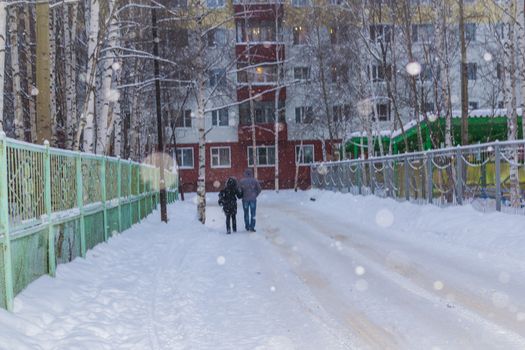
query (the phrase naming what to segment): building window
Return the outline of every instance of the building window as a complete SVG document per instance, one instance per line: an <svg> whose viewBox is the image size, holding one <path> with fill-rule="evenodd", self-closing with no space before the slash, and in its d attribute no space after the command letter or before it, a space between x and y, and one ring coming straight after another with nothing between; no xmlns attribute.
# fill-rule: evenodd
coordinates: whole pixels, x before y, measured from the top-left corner
<svg viewBox="0 0 525 350"><path fill-rule="evenodd" d="M476 39L476 23L466 23L464 28L465 34L465 39L468 41L475 41Z"/></svg>
<svg viewBox="0 0 525 350"><path fill-rule="evenodd" d="M177 118L175 124L176 128L190 128L192 127L192 123L191 110L185 110L181 113L183 114Z"/></svg>
<svg viewBox="0 0 525 350"><path fill-rule="evenodd" d="M377 116L379 121L389 121L390 119L390 107L389 103L379 103L377 104L376 105L376 110Z"/></svg>
<svg viewBox="0 0 525 350"><path fill-rule="evenodd" d="M344 65L337 65L333 64L330 68L331 72L331 78L333 83L341 82L342 83L348 83L349 80L348 75L348 70L349 70L348 66Z"/></svg>
<svg viewBox="0 0 525 350"><path fill-rule="evenodd" d="M340 45L349 42L348 33L348 27L346 26L340 26L336 27L333 27L329 28L330 41L332 45Z"/></svg>
<svg viewBox="0 0 525 350"><path fill-rule="evenodd" d="M231 167L231 152L230 147L212 147L210 151L211 151L211 158L212 162L211 167L214 168L226 168Z"/></svg>
<svg viewBox="0 0 525 350"><path fill-rule="evenodd" d="M415 42L421 42L425 43L430 42L433 40L434 36L434 25L430 24L415 24L417 25L412 25L412 41Z"/></svg>
<svg viewBox="0 0 525 350"><path fill-rule="evenodd" d="M221 108L223 109L214 110L211 112L212 118L212 126L229 126L229 115L228 108Z"/></svg>
<svg viewBox="0 0 525 350"><path fill-rule="evenodd" d="M302 26L296 26L294 27L293 28L293 44L296 45L303 45L307 43L307 31L306 27Z"/></svg>
<svg viewBox="0 0 525 350"><path fill-rule="evenodd" d="M433 76L432 67L430 64L421 64L421 71L419 76L422 81L431 81L433 80Z"/></svg>
<svg viewBox="0 0 525 350"><path fill-rule="evenodd" d="M393 34L392 26L390 25L376 24L378 25L370 25L369 29L370 31L370 39L371 41L376 43L383 42L389 42L392 40Z"/></svg>
<svg viewBox="0 0 525 350"><path fill-rule="evenodd" d="M503 65L501 63L497 63L496 68L496 75L497 79L501 81L502 80L504 79L504 72Z"/></svg>
<svg viewBox="0 0 525 350"><path fill-rule="evenodd" d="M225 3L225 0L207 0L207 4L208 8L217 8L224 7Z"/></svg>
<svg viewBox="0 0 525 350"><path fill-rule="evenodd" d="M187 47L189 42L188 39L188 30L185 28L175 28L175 29L165 32L168 37L167 36L166 42L173 46L178 48Z"/></svg>
<svg viewBox="0 0 525 350"><path fill-rule="evenodd" d="M238 22L238 41L243 42L255 42L276 41L276 30L275 23L271 21L261 21L253 22L253 21L247 24L243 22Z"/></svg>
<svg viewBox="0 0 525 350"><path fill-rule="evenodd" d="M371 78L373 82L382 82L386 80L390 80L391 72L391 65L389 64L385 66L383 65L374 65L368 66L369 74L368 74L370 78Z"/></svg>
<svg viewBox="0 0 525 350"><path fill-rule="evenodd" d="M467 63L467 74L468 80L476 80L477 78L477 63Z"/></svg>
<svg viewBox="0 0 525 350"><path fill-rule="evenodd" d="M266 124L275 122L275 104L272 100L271 102L255 101L253 108L255 123L258 124ZM250 102L245 102L239 105L239 109L240 125L250 125L251 123ZM284 101L279 101L279 121L284 123L285 119L285 108Z"/></svg>
<svg viewBox="0 0 525 350"><path fill-rule="evenodd" d="M193 148L177 148L176 152L177 158L177 163L179 167L179 168L188 169L194 168L194 152Z"/></svg>
<svg viewBox="0 0 525 350"><path fill-rule="evenodd" d="M425 102L422 107L423 109L422 113L429 113L434 111L434 103L430 102Z"/></svg>
<svg viewBox="0 0 525 350"><path fill-rule="evenodd" d="M478 109L479 105L480 104L476 101L469 101L468 103L470 111L471 110L473 110Z"/></svg>
<svg viewBox="0 0 525 350"><path fill-rule="evenodd" d="M295 149L296 159L296 164L309 164L314 162L314 145L302 145L302 148L300 145L296 145Z"/></svg>
<svg viewBox="0 0 525 350"><path fill-rule="evenodd" d="M238 81L241 83L249 83L247 82L256 83L273 83L277 82L277 75L278 65L263 65L254 67L244 68L241 64L238 71Z"/></svg>
<svg viewBox="0 0 525 350"><path fill-rule="evenodd" d="M310 0L292 0L292 5L295 7L303 7L310 6Z"/></svg>
<svg viewBox="0 0 525 350"><path fill-rule="evenodd" d="M208 47L212 47L224 45L227 43L227 37L226 30L222 28L213 28L215 29L210 29L207 34L207 39Z"/></svg>
<svg viewBox="0 0 525 350"><path fill-rule="evenodd" d="M307 124L312 123L313 119L313 108L311 107L306 107L302 106L300 107L296 107L295 110L295 122L299 124Z"/></svg>
<svg viewBox="0 0 525 350"><path fill-rule="evenodd" d="M275 146L256 146L256 152L257 166L275 166ZM253 147L248 147L247 153L248 155L248 166L253 166Z"/></svg>
<svg viewBox="0 0 525 350"><path fill-rule="evenodd" d="M340 122L344 120L346 120L346 121L350 119L350 114L351 114L349 105L334 105L333 108L333 121L336 122Z"/></svg>
<svg viewBox="0 0 525 350"><path fill-rule="evenodd" d="M504 101L498 101L497 105L498 107L496 108L500 109L504 109L505 108L505 104Z"/></svg>
<svg viewBox="0 0 525 350"><path fill-rule="evenodd" d="M294 67L294 79L297 80L308 80L310 77L310 68L308 67Z"/></svg>
<svg viewBox="0 0 525 350"><path fill-rule="evenodd" d="M209 71L209 85L212 89L213 88L217 86L223 87L226 86L225 71L225 69L213 69Z"/></svg>
<svg viewBox="0 0 525 350"><path fill-rule="evenodd" d="M187 6L187 0L173 0L173 6L177 8L186 8Z"/></svg>

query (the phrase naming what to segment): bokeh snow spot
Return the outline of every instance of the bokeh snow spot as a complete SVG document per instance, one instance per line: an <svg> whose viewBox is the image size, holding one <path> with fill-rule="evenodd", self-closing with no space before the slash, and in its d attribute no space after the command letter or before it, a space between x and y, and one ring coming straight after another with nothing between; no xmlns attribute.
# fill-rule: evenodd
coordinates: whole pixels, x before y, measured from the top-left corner
<svg viewBox="0 0 525 350"><path fill-rule="evenodd" d="M493 55L489 52L485 52L483 56L483 59L487 62L488 62L492 61L493 57Z"/></svg>
<svg viewBox="0 0 525 350"><path fill-rule="evenodd" d="M38 87L37 89L34 85L31 89L30 95L31 94L33 96L37 96L39 93Z"/></svg>
<svg viewBox="0 0 525 350"><path fill-rule="evenodd" d="M359 276L361 276L365 274L365 268L362 266L357 266L355 269L355 273Z"/></svg>
<svg viewBox="0 0 525 350"><path fill-rule="evenodd" d="M438 115L434 113L430 113L427 117L430 122L434 122L438 119Z"/></svg>
<svg viewBox="0 0 525 350"><path fill-rule="evenodd" d="M510 280L510 274L504 271L500 273L498 278L499 282L503 284L507 284Z"/></svg>
<svg viewBox="0 0 525 350"><path fill-rule="evenodd" d="M213 182L213 184L214 188L218 189L221 185L220 181L216 180Z"/></svg>
<svg viewBox="0 0 525 350"><path fill-rule="evenodd" d="M525 312L520 312L518 313L517 313L516 317L517 321L521 322L525 321Z"/></svg>
<svg viewBox="0 0 525 350"><path fill-rule="evenodd" d="M492 296L492 301L495 307L503 308L507 306L509 301L509 297L507 294L500 292L494 292Z"/></svg>
<svg viewBox="0 0 525 350"><path fill-rule="evenodd" d="M379 226L385 228L391 227L394 221L394 216L392 212L388 209L384 208L386 209L382 209L377 212L375 217L376 223Z"/></svg>
<svg viewBox="0 0 525 350"><path fill-rule="evenodd" d="M276 287L275 286L271 286L270 289L271 292L275 292L276 291Z"/></svg>
<svg viewBox="0 0 525 350"><path fill-rule="evenodd" d="M406 65L406 70L410 76L416 76L420 74L422 69L421 64L420 64L417 62L411 62Z"/></svg>
<svg viewBox="0 0 525 350"><path fill-rule="evenodd" d="M356 291L357 290L361 292L365 292L364 291L368 290L368 283L367 281L363 279L359 279L355 284Z"/></svg>
<svg viewBox="0 0 525 350"><path fill-rule="evenodd" d="M220 265L224 265L226 261L225 257L224 256L221 256L217 257L217 264Z"/></svg>
<svg viewBox="0 0 525 350"><path fill-rule="evenodd" d="M317 167L317 172L321 175L326 175L328 173L329 169L323 164L322 164Z"/></svg>
<svg viewBox="0 0 525 350"><path fill-rule="evenodd" d="M438 280L433 283L433 288L436 290L441 290L445 287L444 286L443 282Z"/></svg>

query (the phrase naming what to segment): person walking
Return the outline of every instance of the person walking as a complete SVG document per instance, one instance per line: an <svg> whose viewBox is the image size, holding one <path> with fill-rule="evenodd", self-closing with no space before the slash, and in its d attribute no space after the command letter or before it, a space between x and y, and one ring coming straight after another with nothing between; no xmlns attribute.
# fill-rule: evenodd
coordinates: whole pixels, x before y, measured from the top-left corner
<svg viewBox="0 0 525 350"><path fill-rule="evenodd" d="M233 233L237 231L236 223L237 205L237 198L242 198L242 192L238 187L237 182L235 178L230 177L227 181L224 189L219 192L219 197L218 204L222 207L224 212L226 216L226 226L227 234L231 234L231 228L233 229Z"/></svg>
<svg viewBox="0 0 525 350"><path fill-rule="evenodd" d="M244 215L245 227L247 231L255 232L256 214L256 209L257 197L261 191L261 187L258 181L254 178L252 169L246 169L244 173L244 177L240 181L240 188L243 194L242 196L242 200Z"/></svg>

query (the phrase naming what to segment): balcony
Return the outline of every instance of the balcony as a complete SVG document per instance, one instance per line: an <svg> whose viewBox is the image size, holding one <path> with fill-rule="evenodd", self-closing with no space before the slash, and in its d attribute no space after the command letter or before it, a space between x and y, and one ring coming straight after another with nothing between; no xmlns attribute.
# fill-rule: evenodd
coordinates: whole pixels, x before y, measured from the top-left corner
<svg viewBox="0 0 525 350"><path fill-rule="evenodd" d="M236 55L239 61L250 62L254 64L266 62L285 61L285 48L284 43L278 42L241 42L236 44Z"/></svg>
<svg viewBox="0 0 525 350"><path fill-rule="evenodd" d="M274 129L275 131L275 123L264 123L262 124L256 124L256 138L257 142L274 142L275 140ZM252 141L252 130L251 125L239 125L238 132L238 138L239 142L248 143ZM281 121L278 125L279 130L279 134L278 141L287 141L287 124Z"/></svg>

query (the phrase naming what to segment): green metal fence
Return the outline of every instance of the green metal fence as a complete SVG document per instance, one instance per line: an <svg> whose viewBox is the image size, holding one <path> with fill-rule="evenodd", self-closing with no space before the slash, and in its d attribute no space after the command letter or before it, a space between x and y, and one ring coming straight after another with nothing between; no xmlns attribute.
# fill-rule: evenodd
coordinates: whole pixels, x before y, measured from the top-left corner
<svg viewBox="0 0 525 350"><path fill-rule="evenodd" d="M0 306L12 310L14 296L41 275L48 274L54 276L57 263L66 263L79 256L85 257L86 250L139 222L157 207L159 200L160 170L154 166L103 156L69 151L31 144L7 138L4 133L0 133ZM176 176L166 170L164 175L169 203L176 201L178 184Z"/></svg>

